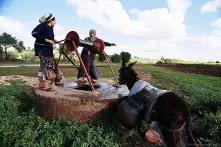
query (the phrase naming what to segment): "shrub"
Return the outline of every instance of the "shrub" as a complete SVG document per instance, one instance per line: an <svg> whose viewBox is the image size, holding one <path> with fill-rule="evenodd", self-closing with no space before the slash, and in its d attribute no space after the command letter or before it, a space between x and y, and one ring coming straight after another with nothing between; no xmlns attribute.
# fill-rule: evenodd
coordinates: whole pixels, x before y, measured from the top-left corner
<svg viewBox="0 0 221 147"><path fill-rule="evenodd" d="M10 60L14 60L18 59L18 54L15 52L8 52L7 55L7 59Z"/></svg>
<svg viewBox="0 0 221 147"><path fill-rule="evenodd" d="M115 54L111 56L111 61L114 63L120 63L121 61L121 56L119 54Z"/></svg>

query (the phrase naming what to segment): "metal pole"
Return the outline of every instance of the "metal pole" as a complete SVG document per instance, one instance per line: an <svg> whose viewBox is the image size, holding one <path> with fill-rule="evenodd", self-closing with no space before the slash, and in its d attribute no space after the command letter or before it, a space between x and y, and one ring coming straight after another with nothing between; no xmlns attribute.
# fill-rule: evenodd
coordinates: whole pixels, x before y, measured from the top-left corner
<svg viewBox="0 0 221 147"><path fill-rule="evenodd" d="M62 54L69 60L67 61L70 61L74 67L74 68L78 68L78 67L68 56L64 51L64 44L62 44L60 48L60 49L59 53L60 51L59 57L57 63L57 68ZM62 41L63 41L63 40L62 39Z"/></svg>
<svg viewBox="0 0 221 147"><path fill-rule="evenodd" d="M65 51L61 51L64 56L65 54L65 56L72 64L75 68L78 68L76 64L70 59L66 53L63 52Z"/></svg>
<svg viewBox="0 0 221 147"><path fill-rule="evenodd" d="M78 52L77 48L74 42L72 41L73 44L75 48L75 51L79 59L80 63L83 68L84 72L86 75L86 77L90 85L92 91L95 92L94 86L93 85L90 79L87 71L81 58L79 53Z"/></svg>
<svg viewBox="0 0 221 147"><path fill-rule="evenodd" d="M59 43L60 50L59 48L59 57L57 63L57 68L60 61L61 55L64 48L64 42L61 46ZM60 41L58 42L60 42L64 41L62 40Z"/></svg>
<svg viewBox="0 0 221 147"><path fill-rule="evenodd" d="M118 84L118 81L116 76L111 66L108 58L105 53L104 51L103 53L107 61L109 68L110 68L113 75L115 79L117 84Z"/></svg>

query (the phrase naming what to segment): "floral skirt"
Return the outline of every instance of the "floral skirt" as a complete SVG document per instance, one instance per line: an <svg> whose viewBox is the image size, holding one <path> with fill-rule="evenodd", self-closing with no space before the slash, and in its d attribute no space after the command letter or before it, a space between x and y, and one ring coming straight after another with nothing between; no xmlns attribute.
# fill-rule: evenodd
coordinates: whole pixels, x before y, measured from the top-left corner
<svg viewBox="0 0 221 147"><path fill-rule="evenodd" d="M46 70L52 72L56 74L58 73L58 67L56 63L56 59L55 61L54 57L45 57L41 55L43 54L39 53L40 63L40 71L42 71L44 75L45 75L47 80L50 78L46 76L48 75L45 73ZM61 77L57 76L59 77L57 77L54 79L56 82L60 82L61 81Z"/></svg>

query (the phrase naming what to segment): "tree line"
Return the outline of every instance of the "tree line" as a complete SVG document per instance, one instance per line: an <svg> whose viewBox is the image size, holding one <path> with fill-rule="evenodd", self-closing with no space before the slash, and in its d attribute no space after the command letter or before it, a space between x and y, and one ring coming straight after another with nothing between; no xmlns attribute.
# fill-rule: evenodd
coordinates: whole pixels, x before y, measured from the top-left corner
<svg viewBox="0 0 221 147"><path fill-rule="evenodd" d="M5 60L8 60L8 52L7 52L10 47L16 48L15 49L19 52L23 52L21 51L26 49L25 48L23 41L20 41L14 37L9 34L5 32L1 34L0 37L0 54L1 58L3 56L5 56Z"/></svg>
<svg viewBox="0 0 221 147"><path fill-rule="evenodd" d="M125 61L126 63L130 61L131 57L131 54L128 52L121 52L120 54L116 54L116 53L110 56L111 61L114 63L120 63L121 61ZM98 60L98 61L103 62L106 60L105 55L104 54L106 54L106 56L109 56L105 53L102 53L100 55L99 53Z"/></svg>

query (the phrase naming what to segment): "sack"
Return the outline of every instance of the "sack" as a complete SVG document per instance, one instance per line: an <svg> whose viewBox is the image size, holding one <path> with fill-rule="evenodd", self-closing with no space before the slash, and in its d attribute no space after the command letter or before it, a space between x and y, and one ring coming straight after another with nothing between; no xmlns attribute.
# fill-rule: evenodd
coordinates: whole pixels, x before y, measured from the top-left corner
<svg viewBox="0 0 221 147"><path fill-rule="evenodd" d="M119 119L121 123L126 127L131 128L135 126L138 119L138 110L136 106L131 103L131 102L127 100L129 99L126 99L122 101L119 105L117 109L117 115L118 121Z"/></svg>
<svg viewBox="0 0 221 147"><path fill-rule="evenodd" d="M119 105L117 109L117 116L119 120L123 123L123 125L129 128L130 128L134 127L139 119L142 118L145 113L146 109L145 108L147 104L146 101L147 94L145 90L145 89L139 92L132 95L122 101Z"/></svg>
<svg viewBox="0 0 221 147"><path fill-rule="evenodd" d="M44 71L45 71L45 75L47 79L48 80L52 80L56 78L56 74L53 72L55 71L49 70L45 68Z"/></svg>

